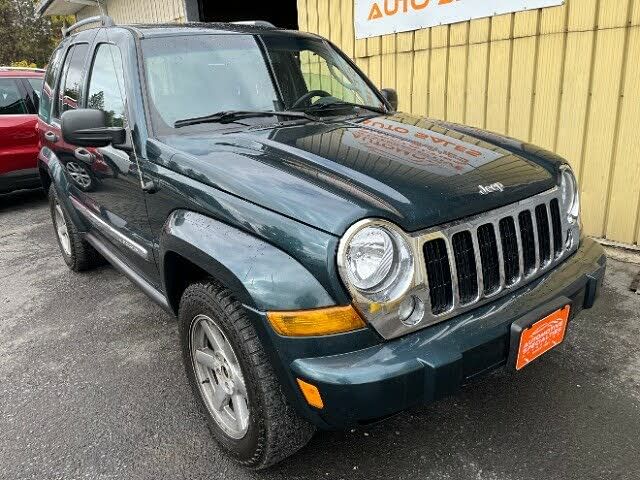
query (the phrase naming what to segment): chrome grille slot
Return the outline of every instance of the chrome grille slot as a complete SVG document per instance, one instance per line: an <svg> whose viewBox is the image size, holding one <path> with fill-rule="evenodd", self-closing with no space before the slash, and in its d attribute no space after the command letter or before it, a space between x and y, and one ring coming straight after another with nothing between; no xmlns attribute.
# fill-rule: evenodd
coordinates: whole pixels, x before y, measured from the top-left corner
<svg viewBox="0 0 640 480"><path fill-rule="evenodd" d="M475 256L472 236L469 231L462 231L452 236L452 245L456 266L456 270L459 294L461 304L466 304L471 302L477 298L478 294L478 281Z"/></svg>
<svg viewBox="0 0 640 480"><path fill-rule="evenodd" d="M553 238L554 254L556 257L562 253L562 229L560 216L559 203L557 199L553 199L550 203L550 209Z"/></svg>
<svg viewBox="0 0 640 480"><path fill-rule="evenodd" d="M453 305L453 293L452 278L446 241L441 238L427 242L424 247L424 252L428 279L430 287L429 289L432 313L436 315L443 313L450 309Z"/></svg>
<svg viewBox="0 0 640 480"><path fill-rule="evenodd" d="M538 206L535 209L536 222L538 233L538 241L540 252L540 264L543 266L551 261L551 246L549 222L546 203Z"/></svg>
<svg viewBox="0 0 640 480"><path fill-rule="evenodd" d="M525 210L520 213L518 217L520 229L522 248L524 275L529 275L536 270L536 260L535 233L530 210Z"/></svg>
<svg viewBox="0 0 640 480"><path fill-rule="evenodd" d="M499 227L502 245L505 276L505 282L506 286L510 286L518 281L520 275L519 258L519 250L514 219L511 217L506 217L499 221Z"/></svg>
<svg viewBox="0 0 640 480"><path fill-rule="evenodd" d="M490 295L496 292L500 289L500 271L497 244L494 229L492 224L485 224L477 228L477 235L481 260L481 270L484 282L484 295Z"/></svg>

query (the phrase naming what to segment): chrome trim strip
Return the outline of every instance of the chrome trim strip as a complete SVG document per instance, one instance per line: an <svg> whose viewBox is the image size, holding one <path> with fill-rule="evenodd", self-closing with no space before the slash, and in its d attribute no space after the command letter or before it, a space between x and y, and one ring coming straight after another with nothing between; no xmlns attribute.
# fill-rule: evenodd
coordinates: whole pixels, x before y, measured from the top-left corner
<svg viewBox="0 0 640 480"><path fill-rule="evenodd" d="M512 217L514 221L514 226L516 230L516 236L518 248L519 275L514 284L519 283L525 277L524 266L524 259L523 248L522 235L519 217L519 212L516 212Z"/></svg>
<svg viewBox="0 0 640 480"><path fill-rule="evenodd" d="M453 246L452 237L448 237L444 236L443 238L445 242L448 254L452 288L452 306L446 311L448 312L457 309L461 304L458 281L457 267L453 250Z"/></svg>
<svg viewBox="0 0 640 480"><path fill-rule="evenodd" d="M555 249L555 239L553 227L553 223L551 213L550 202L546 202L545 205L547 213L547 218L549 226L550 253L551 260L557 258L560 254L557 255Z"/></svg>
<svg viewBox="0 0 640 480"><path fill-rule="evenodd" d="M478 234L478 228L477 226L470 231L472 239L476 269L476 276L478 291L476 298L470 303L474 303L478 301L482 297L484 290L484 282L482 268L482 262L480 252L479 244L477 236Z"/></svg>
<svg viewBox="0 0 640 480"><path fill-rule="evenodd" d="M537 220L535 214L535 209L528 209L529 213L532 219L533 232L535 251L535 266L533 271L530 276L535 275L541 267L540 252L540 248L538 236L538 229Z"/></svg>
<svg viewBox="0 0 640 480"><path fill-rule="evenodd" d="M506 275L504 267L504 253L502 243L502 239L499 226L499 221L492 221L498 254L499 280L499 287L496 292L492 295L495 296L506 288Z"/></svg>
<svg viewBox="0 0 640 480"><path fill-rule="evenodd" d="M76 198L70 195L70 200L76 209L98 230L103 234L116 243L122 245L132 251L146 260L150 260L149 251L144 247L131 239L110 225Z"/></svg>

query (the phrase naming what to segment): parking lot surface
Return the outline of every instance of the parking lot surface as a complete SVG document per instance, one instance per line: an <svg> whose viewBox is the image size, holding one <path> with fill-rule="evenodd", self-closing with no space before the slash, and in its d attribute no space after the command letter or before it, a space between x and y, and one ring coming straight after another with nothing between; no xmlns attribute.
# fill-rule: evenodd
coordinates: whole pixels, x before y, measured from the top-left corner
<svg viewBox="0 0 640 480"><path fill-rule="evenodd" d="M640 479L640 295L631 294L628 287L640 266L610 261L602 295L596 306L572 323L565 343L519 373L500 370L464 388L458 395L402 414L377 425L343 432L319 432L301 453L262 473L243 470L219 452L194 404L183 372L175 320L152 302L117 271L108 266L80 275L68 270L57 249L44 193L21 192L0 197L0 479L9 479L385 479L473 479L477 480L574 479Z"/></svg>

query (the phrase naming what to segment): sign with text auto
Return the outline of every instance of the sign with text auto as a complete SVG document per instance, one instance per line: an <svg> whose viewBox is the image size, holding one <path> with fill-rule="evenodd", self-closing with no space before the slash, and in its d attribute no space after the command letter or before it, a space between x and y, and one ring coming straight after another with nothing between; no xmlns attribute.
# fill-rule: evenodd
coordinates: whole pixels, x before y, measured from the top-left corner
<svg viewBox="0 0 640 480"><path fill-rule="evenodd" d="M442 25L526 10L562 5L565 0L355 0L355 32L358 39L394 33L410 31L433 26Z"/></svg>

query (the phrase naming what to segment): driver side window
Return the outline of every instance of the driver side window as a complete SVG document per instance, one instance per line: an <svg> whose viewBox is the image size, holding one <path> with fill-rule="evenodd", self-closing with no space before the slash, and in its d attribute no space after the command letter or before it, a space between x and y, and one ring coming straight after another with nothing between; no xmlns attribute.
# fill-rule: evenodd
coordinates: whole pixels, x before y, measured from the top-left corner
<svg viewBox="0 0 640 480"><path fill-rule="evenodd" d="M100 44L96 51L92 67L87 98L87 108L97 109L105 112L106 126L111 127L124 127L126 123L124 74L120 50L117 46L109 44Z"/></svg>
<svg viewBox="0 0 640 480"><path fill-rule="evenodd" d="M322 90L341 100L349 102L362 102L358 95L350 88L351 84L348 78L343 75L339 70L328 63L326 59L316 53L309 50L300 50L299 55L300 65L303 77L308 90Z"/></svg>

